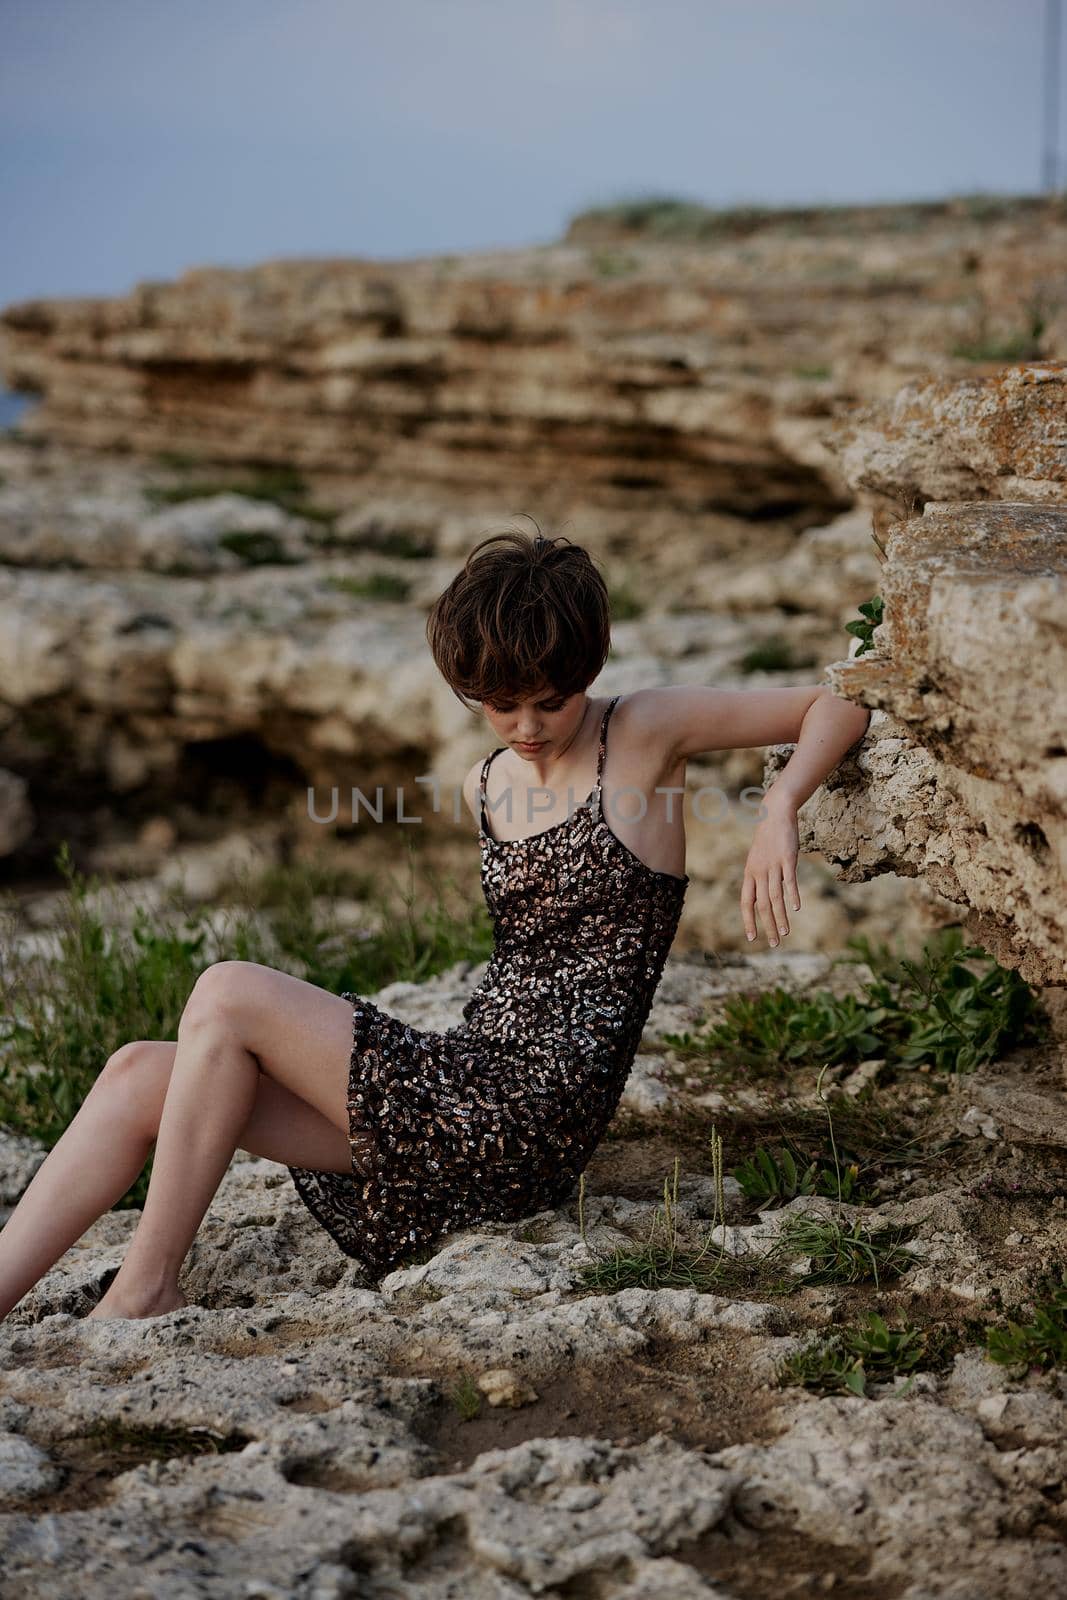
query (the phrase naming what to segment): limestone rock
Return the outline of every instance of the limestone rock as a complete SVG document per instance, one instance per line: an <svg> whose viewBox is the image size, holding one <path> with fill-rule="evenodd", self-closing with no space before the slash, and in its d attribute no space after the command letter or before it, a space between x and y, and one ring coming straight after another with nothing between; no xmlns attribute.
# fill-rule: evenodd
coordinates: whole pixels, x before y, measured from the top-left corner
<svg viewBox="0 0 1067 1600"><path fill-rule="evenodd" d="M840 458L842 471L852 488L874 490L886 496L948 502L994 500L1062 503L1067 493L1067 363L1061 360L1006 366L993 373L966 378L942 377L905 384L888 404L876 404L839 418L831 430L831 441Z"/></svg>
<svg viewBox="0 0 1067 1600"><path fill-rule="evenodd" d="M915 876L960 908L973 939L1032 983L1067 983L1067 906L1061 889L1067 869L1067 631L1067 510L1019 502L929 503L922 514L890 530L882 582L885 616L874 636L874 649L825 669L834 691L875 709L866 736L802 808L802 848L824 849L845 877L857 882L886 871ZM768 769L779 770L785 752L774 751Z"/></svg>

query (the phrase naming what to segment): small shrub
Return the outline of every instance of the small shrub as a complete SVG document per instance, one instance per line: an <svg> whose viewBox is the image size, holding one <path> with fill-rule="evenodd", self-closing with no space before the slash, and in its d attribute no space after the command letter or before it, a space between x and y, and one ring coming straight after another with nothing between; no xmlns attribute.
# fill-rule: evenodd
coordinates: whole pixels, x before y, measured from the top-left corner
<svg viewBox="0 0 1067 1600"><path fill-rule="evenodd" d="M419 560L431 558L434 554L434 544L428 536L419 537L402 529L376 527L365 532L360 538L340 539L330 533L315 536L315 544L321 548L364 549L386 557L404 560Z"/></svg>
<svg viewBox="0 0 1067 1600"><path fill-rule="evenodd" d="M1067 1268L1062 1267L1039 1278L1032 1313L1027 1321L1008 1319L1006 1326L990 1326L986 1334L986 1355L993 1361L1019 1370L1020 1376L1030 1369L1067 1368Z"/></svg>
<svg viewBox="0 0 1067 1600"><path fill-rule="evenodd" d="M881 1316L873 1312L857 1326L819 1336L780 1363L777 1370L778 1382L783 1385L798 1385L824 1393L833 1393L844 1389L862 1397L868 1394L868 1382L886 1382L921 1365L929 1354L938 1357L930 1347L938 1343L924 1330L909 1324L899 1329L890 1329Z"/></svg>
<svg viewBox="0 0 1067 1600"><path fill-rule="evenodd" d="M630 275L640 266L636 257L629 253L603 249L590 252L589 259L591 268L601 277L613 277Z"/></svg>
<svg viewBox="0 0 1067 1600"><path fill-rule="evenodd" d="M998 339L987 332L987 310L983 303L981 321L981 330L977 338L970 342L957 342L951 346L950 353L955 357L975 362L1008 363L1043 359L1042 340L1046 330L1049 310L1040 299L1033 299L1027 306L1025 327Z"/></svg>
<svg viewBox="0 0 1067 1600"><path fill-rule="evenodd" d="M271 503L293 514L309 520L330 523L336 520L337 511L316 507L308 498L308 489L300 472L288 467L262 468L246 479L204 478L184 484L146 487L143 494L150 505L158 507L226 494L234 494Z"/></svg>
<svg viewBox="0 0 1067 1600"><path fill-rule="evenodd" d="M571 219L568 230L580 232L591 224L645 235L650 238L665 240L697 240L727 237L736 232L743 232L776 215L774 208L752 205L718 210L678 196L654 193L633 196L605 206L586 209Z"/></svg>
<svg viewBox="0 0 1067 1600"><path fill-rule="evenodd" d="M896 1065L908 1068L927 1061L935 1071L965 1072L993 1060L1005 1049L1036 1042L1047 1035L1049 1021L1036 993L1015 969L1004 969L978 945L964 946L962 929L950 926L924 946L920 964L905 957L890 957L894 975L877 974L867 986L869 1003L890 1013L897 1036L892 1058ZM871 948L862 937L847 941L852 948L863 951ZM974 972L966 963L975 963L980 969Z"/></svg>

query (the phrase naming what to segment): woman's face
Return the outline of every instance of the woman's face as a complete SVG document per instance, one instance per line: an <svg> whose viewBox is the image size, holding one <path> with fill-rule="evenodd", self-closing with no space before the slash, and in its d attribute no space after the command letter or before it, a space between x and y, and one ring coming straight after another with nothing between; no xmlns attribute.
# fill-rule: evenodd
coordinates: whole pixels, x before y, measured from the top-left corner
<svg viewBox="0 0 1067 1600"><path fill-rule="evenodd" d="M580 724L587 705L587 695L583 692L564 697L547 688L539 694L520 701L482 702L482 708L497 737L526 759L544 759L569 743ZM538 749L523 748L537 743Z"/></svg>

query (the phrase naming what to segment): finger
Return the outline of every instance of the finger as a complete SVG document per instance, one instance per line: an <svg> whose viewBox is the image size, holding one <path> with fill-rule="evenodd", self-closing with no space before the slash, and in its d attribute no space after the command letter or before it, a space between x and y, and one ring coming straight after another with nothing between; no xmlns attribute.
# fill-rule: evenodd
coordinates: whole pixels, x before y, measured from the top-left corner
<svg viewBox="0 0 1067 1600"><path fill-rule="evenodd" d="M743 925L749 942L756 937L756 926L753 907L755 903L756 893L755 883L751 875L746 875L742 889L740 903Z"/></svg>
<svg viewBox="0 0 1067 1600"><path fill-rule="evenodd" d="M795 867L794 865L790 870L789 877L789 894L793 909L797 910L801 909L800 902L800 897Z"/></svg>
<svg viewBox="0 0 1067 1600"><path fill-rule="evenodd" d="M762 879L757 891L757 906L765 935L773 946L777 941L775 927L766 880Z"/></svg>
<svg viewBox="0 0 1067 1600"><path fill-rule="evenodd" d="M778 937L783 938L789 933L789 925L784 900L782 879L778 878L770 883L770 897L777 926Z"/></svg>

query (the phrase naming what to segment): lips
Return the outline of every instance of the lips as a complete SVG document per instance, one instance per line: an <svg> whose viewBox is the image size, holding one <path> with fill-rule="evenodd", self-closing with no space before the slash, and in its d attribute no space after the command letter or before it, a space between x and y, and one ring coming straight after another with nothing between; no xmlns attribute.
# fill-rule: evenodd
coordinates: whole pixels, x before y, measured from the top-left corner
<svg viewBox="0 0 1067 1600"><path fill-rule="evenodd" d="M518 743L518 749L528 752L532 752L542 747L545 741L541 741L535 744L526 744Z"/></svg>

